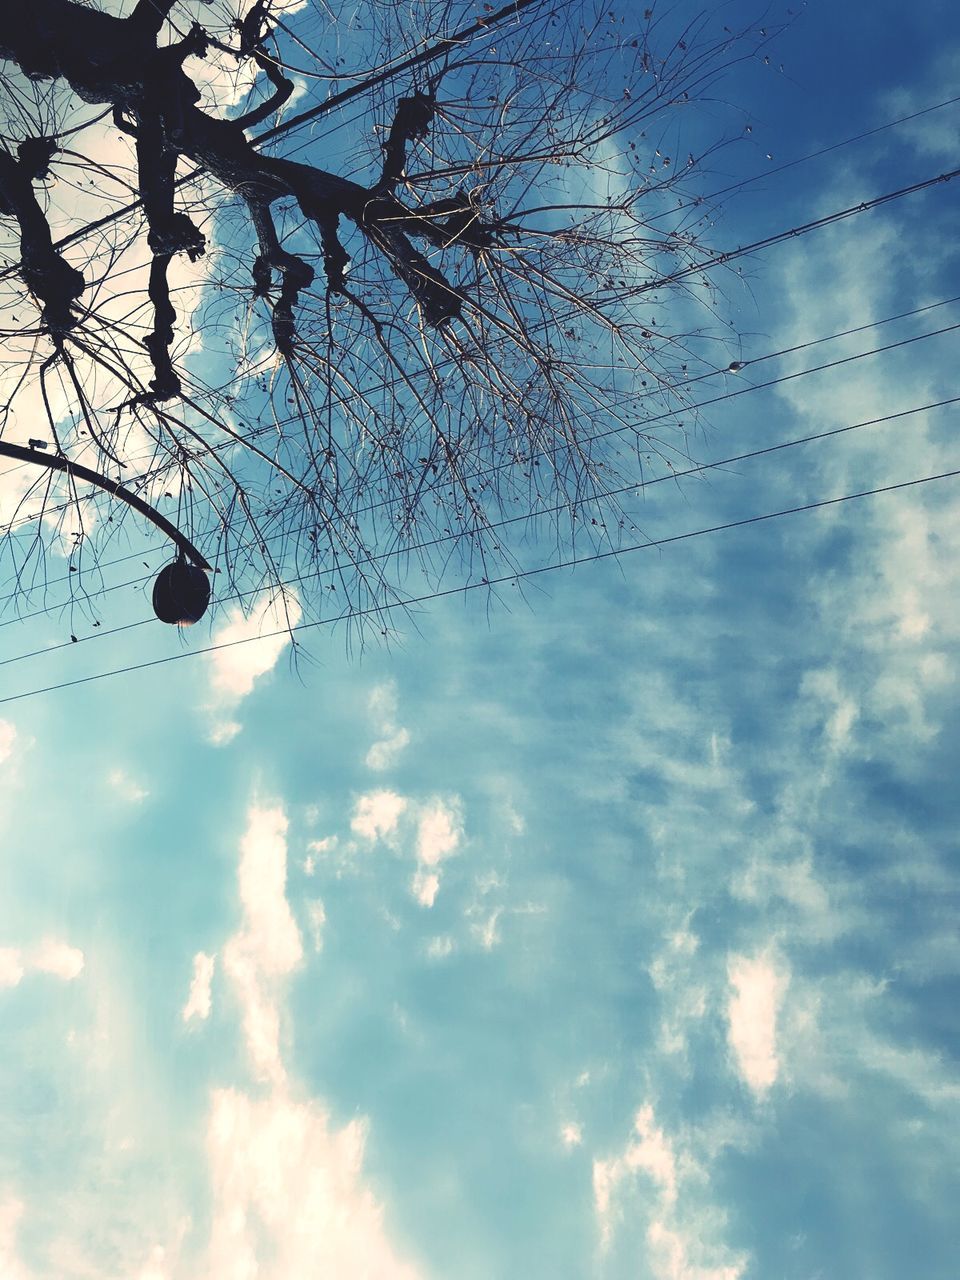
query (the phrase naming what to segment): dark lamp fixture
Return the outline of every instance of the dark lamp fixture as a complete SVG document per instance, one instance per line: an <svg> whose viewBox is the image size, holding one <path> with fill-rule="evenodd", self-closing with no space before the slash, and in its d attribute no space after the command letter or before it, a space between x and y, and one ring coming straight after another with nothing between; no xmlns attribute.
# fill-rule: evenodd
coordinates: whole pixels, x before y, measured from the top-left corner
<svg viewBox="0 0 960 1280"><path fill-rule="evenodd" d="M209 603L211 592L210 581L202 568L189 563L181 554L177 559L163 568L155 581L152 597L154 611L159 620L165 623L182 627L193 625L204 615Z"/></svg>

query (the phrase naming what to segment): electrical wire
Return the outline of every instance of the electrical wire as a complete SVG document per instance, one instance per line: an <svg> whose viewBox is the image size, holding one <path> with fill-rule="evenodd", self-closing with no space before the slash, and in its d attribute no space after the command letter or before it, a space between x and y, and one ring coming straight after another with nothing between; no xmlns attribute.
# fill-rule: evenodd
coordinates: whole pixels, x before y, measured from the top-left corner
<svg viewBox="0 0 960 1280"><path fill-rule="evenodd" d="M693 264L651 282L643 287L646 292L681 280L715 266L724 265L745 256L792 239L882 206L892 201L948 182L960 175L960 167L873 198L753 242L745 246L719 253L697 264Z"/></svg>
<svg viewBox="0 0 960 1280"><path fill-rule="evenodd" d="M705 195L685 202L686 207L707 203L725 196L738 193L745 188L775 175L877 135L890 129L923 117L934 112L960 103L960 94L902 116L785 162L776 164ZM668 211L652 214L649 221L657 221L665 217Z"/></svg>
<svg viewBox="0 0 960 1280"><path fill-rule="evenodd" d="M727 468L740 463L889 422L960 403L960 395L796 438L728 457L677 470L642 483L634 483L594 494L591 503L632 493L639 494L656 485ZM46 646L1 660L0 668L93 640L99 640L156 623L152 615L127 624ZM462 535L453 533L378 554L358 562L356 567L377 564L457 541ZM558 504L511 516L487 525L484 532L490 532L563 512L570 504ZM341 566L336 565L298 576L284 585L299 585L338 573ZM260 588L230 593L220 598L217 604L225 605L261 594ZM92 594L91 599L106 592L140 584L144 580L138 578ZM61 604L39 612L52 612Z"/></svg>
<svg viewBox="0 0 960 1280"><path fill-rule="evenodd" d="M292 131L403 72L443 56L479 34L487 34L490 29L530 7L547 2L547 0L513 0L513 2L490 14L398 64L334 95L320 104L286 120L257 136L253 144L259 145Z"/></svg>
<svg viewBox="0 0 960 1280"><path fill-rule="evenodd" d="M960 97L955 97L896 118L881 125L749 177L702 198L708 201L774 174L799 165L958 102ZM80 227L54 243L53 248L58 251L91 233L127 216L141 207L142 201L138 200ZM251 145L257 145L281 135L304 121L305 112L299 117L293 117L251 140ZM518 4L507 5L482 23L475 23L469 30L474 31L479 27L488 27L526 6L543 0L519 0ZM345 100L342 95L334 95L311 110L311 119L333 110ZM363 85L369 87L399 73L413 63L409 59ZM177 179L175 186L180 187L206 172L200 167ZM0 281L18 272L18 266L12 264L0 271ZM355 98L361 90L360 84L342 92ZM431 50L412 56L420 61L430 60ZM440 43L445 49L450 42L464 38L463 32Z"/></svg>
<svg viewBox="0 0 960 1280"><path fill-rule="evenodd" d="M642 289L647 292L681 280L719 265L724 265L764 249L796 238L813 230L821 228L886 204L892 201L950 181L960 173L959 168L883 194L870 200L833 212L813 221L798 225L746 245L717 254L696 264L692 264L675 272L647 283ZM23 522L28 522L32 517L25 517ZM0 279L4 278L4 272L0 271ZM522 0L531 3L536 0ZM16 269L11 267L7 273Z"/></svg>
<svg viewBox="0 0 960 1280"><path fill-rule="evenodd" d="M743 368L751 367L833 341L916 316L960 302L959 294L879 319L804 341L793 346L751 357L737 363ZM301 421L300 415L291 414L283 418L273 420L245 434L230 438L222 445L211 445L209 451L233 446L239 438L240 443L252 442L264 435ZM731 372L729 365L712 369L682 381L684 390L712 378ZM457 360L454 356L436 362L430 369L415 370L408 375L410 379L425 377L444 369ZM398 376L366 388L366 394L373 395L406 383L407 378ZM248 379L270 363L274 357L270 353L243 375ZM18 463L10 467L0 468L0 479L26 468L29 463ZM204 389L204 394L218 396L234 384L232 379L217 387ZM127 466L148 460L152 454L133 455L124 460ZM136 557L138 552L106 563L111 565ZM657 395L659 391L652 391L636 397L641 400ZM0 595L0 604L12 597ZM153 473L138 477L139 481L149 478ZM344 403L342 396L336 404Z"/></svg>
<svg viewBox="0 0 960 1280"><path fill-rule="evenodd" d="M917 335L859 353L805 369L796 371L761 383L756 383L689 405L654 416L645 420L643 427L676 418L680 412L688 414L761 390L769 389L812 373L822 372L851 363L869 356L884 354L929 338L939 336L960 329L959 323L923 334ZM741 370L779 356L793 353L832 339L875 326L867 325L826 337L810 340L780 352L768 353L753 360L742 362ZM68 600L27 612L0 622L0 628L55 612L70 605ZM91 601L114 591L137 585L144 581L144 576L89 593L86 598ZM581 443L585 446L612 435L621 434L630 428L619 427L584 438ZM509 462L499 466L479 471L470 476L470 480L489 478L501 470L512 468L516 464ZM389 504L389 498L359 509L357 515L369 514ZM136 558L142 559L143 552L133 552L128 555L106 563L103 569ZM277 535L275 537L289 537L306 532L309 526L305 525L291 532ZM55 514L62 509L66 510L73 505L72 501L59 507L49 508L45 514ZM728 373L725 369L710 372L690 381L701 381L718 373ZM0 598L0 604L15 598L21 593L14 591ZM426 487L424 492L428 494L438 488L442 488L445 482L439 482ZM670 475L661 478L668 480L687 473L672 470ZM38 517L26 516L16 523L21 524L30 523ZM251 542L245 547L243 543L238 550L251 549L255 543ZM70 580L70 575L64 575L56 581ZM926 308L900 314L912 315ZM947 304L943 303L930 304L934 307ZM691 470L695 472L702 468L696 467ZM638 488L633 485L626 488ZM877 325L887 321L879 321ZM655 480L647 484L659 482Z"/></svg>
<svg viewBox="0 0 960 1280"><path fill-rule="evenodd" d="M398 609L409 609L414 606L478 590L510 585L548 573L667 546L701 537L866 498L903 490L959 476L960 469L955 469L755 515L658 539L557 562L551 564L424 594L401 601L384 603L368 608L346 612L334 618L298 623L294 626L167 656L0 697L0 706L40 695L165 665L176 661L231 649L247 643L290 636L297 633Z"/></svg>
<svg viewBox="0 0 960 1280"><path fill-rule="evenodd" d="M745 246L716 255L711 258L697 264L692 265L672 274L649 283L648 289L658 288L714 266L723 265L749 254L796 237L810 231L833 223L884 204L894 199L923 190L929 187L948 181L960 173L958 169L891 192L886 193L869 201L861 202L857 205L834 212L814 221L791 228ZM749 390L758 390L809 372L817 372L825 368L833 367L834 363L841 364L853 359L858 359L867 354L875 354L880 351L893 349L895 346L904 345L908 342L919 340L919 338L907 339L904 343L891 344L885 348L879 348L875 351L851 357L812 369L789 375L783 379L777 379L767 383L760 384L705 401L700 404L684 408L684 412L695 411L700 408L742 394ZM355 97L366 88L373 87L365 82L360 84L352 86L336 99L330 99L302 116L285 122L272 131L268 131L270 136L275 136L279 133L305 122L307 116L314 119L325 111L330 109L346 97ZM849 139L844 140L826 148L779 167L786 168L843 146L901 122L912 119L951 104L959 99L950 99L943 103L936 104L921 111L902 117L897 120ZM498 21L509 14L514 13L530 4L539 2L539 0L521 0L520 5L511 5L500 11L489 20L479 24L474 24L469 33L474 35L481 26L488 26L492 22ZM416 64L415 62L427 60L431 56L440 56L436 51L427 50L415 56L412 63L409 59L407 64L401 64L380 74L382 78L389 78L391 74L396 74L407 66ZM748 362L743 362L742 368L747 364L756 364L765 359L773 358L774 354L786 354L787 352L781 353L771 353ZM615 428L610 432L602 433L598 436L588 438L585 444L606 435L617 434L626 428ZM689 385L706 377L714 376L725 371L720 369L703 375L697 379L692 379L685 385ZM830 340L829 338L815 339L809 344L801 344L797 347L788 350L799 350L808 345L813 345L817 342ZM672 412L647 421L654 422L676 416L674 412ZM260 431L271 431L276 429L277 424L273 423L264 427ZM928 335L919 335L919 337L934 336L938 333L951 331L944 329ZM130 553L132 555L110 563L118 563L125 559L133 558L137 553ZM34 517L24 517L22 523L28 523ZM263 141L267 139L268 135L264 134L256 141ZM61 606L50 606L52 608L38 612L48 612ZM914 314L924 308L920 308L914 312L900 313L904 315ZM103 592L94 593L96 595L104 594L107 590L116 588L105 588ZM860 331L858 329L843 331L847 333ZM25 616L30 617L37 615L33 613ZM56 512L57 508L52 508L52 513ZM73 505L68 503L65 508ZM872 326L860 326L863 328ZM374 504L379 506L384 504Z"/></svg>

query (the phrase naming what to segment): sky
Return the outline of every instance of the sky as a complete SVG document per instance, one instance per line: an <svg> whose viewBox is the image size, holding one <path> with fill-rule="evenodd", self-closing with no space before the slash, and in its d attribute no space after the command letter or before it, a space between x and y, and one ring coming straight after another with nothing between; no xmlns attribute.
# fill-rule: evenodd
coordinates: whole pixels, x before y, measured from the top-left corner
<svg viewBox="0 0 960 1280"><path fill-rule="evenodd" d="M194 654L271 626L267 608L247 619L226 609L185 637L159 627L72 646L65 614L0 619L0 1269L1 1280L509 1280L951 1280L956 1274L960 1149L957 971L960 532L954 477L577 565L486 596L463 593L418 605L388 644L348 653L341 631L314 630L296 667L284 637ZM726 202L716 243L731 248L957 167L957 103L780 172L775 167L956 96L960 30L950 5L810 1L777 40L770 67L742 67L722 87L752 130L722 165L718 184L770 170ZM726 293L746 367L721 383L732 390L957 324L957 184L943 184L750 257ZM641 507L643 534L653 541L957 469L955 405L911 414L650 488ZM947 332L712 406L696 437L704 463L957 397L956 334ZM123 588L102 612L110 625L145 607L141 588ZM751 359L864 325L873 327L751 369ZM50 692L30 691L170 655L177 660ZM525 544L525 564L548 564L557 548Z"/></svg>

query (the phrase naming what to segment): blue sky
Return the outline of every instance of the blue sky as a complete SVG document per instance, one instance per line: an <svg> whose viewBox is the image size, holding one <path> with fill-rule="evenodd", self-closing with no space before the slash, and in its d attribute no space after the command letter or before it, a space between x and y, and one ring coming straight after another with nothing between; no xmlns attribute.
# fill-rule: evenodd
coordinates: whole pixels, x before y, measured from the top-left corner
<svg viewBox="0 0 960 1280"><path fill-rule="evenodd" d="M347 656L342 633L306 632L310 658L293 670L283 641L253 643L0 705L0 1274L7 1280L269 1280L306 1277L611 1280L948 1280L956 1274L960 1084L957 1073L957 801L960 523L951 479L543 575L491 602L474 593L425 604L387 647ZM717 187L955 96L960 32L948 4L808 4L778 40L771 68L743 67L722 88L753 129L719 164ZM960 295L954 183L755 255L727 295L746 359ZM952 406L649 489L641 509L643 533L655 539L957 468ZM712 407L697 445L706 461L957 396L955 335L949 333ZM745 188L712 234L725 249L957 166L956 104ZM156 625L4 666L0 697L206 645L210 631L175 637ZM956 307L946 306L732 376L723 386L772 377L956 323ZM68 617L56 614L2 627L2 659L64 640ZM109 625L143 614L143 596L129 587L103 608ZM213 618L214 641L257 627L225 613ZM523 546L525 564L549 563L554 546Z"/></svg>

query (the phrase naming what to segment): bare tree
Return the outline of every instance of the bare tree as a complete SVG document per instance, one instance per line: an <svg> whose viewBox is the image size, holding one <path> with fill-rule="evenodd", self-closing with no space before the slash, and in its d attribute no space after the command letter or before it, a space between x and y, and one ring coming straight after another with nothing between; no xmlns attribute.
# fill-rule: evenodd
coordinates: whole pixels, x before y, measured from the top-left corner
<svg viewBox="0 0 960 1280"><path fill-rule="evenodd" d="M0 270L0 449L17 467L0 478L4 545L21 592L43 581L50 545L68 557L79 593L132 507L175 543L181 564L221 570L214 598L249 600L264 590L293 592L314 615L347 613L376 623L410 583L490 579L513 561L512 521L551 529L562 546L582 535L614 545L627 518L616 493L687 452L683 413L689 380L722 359L704 234L713 215L696 184L704 159L719 144L699 106L734 62L762 56L765 29L732 30L706 13L523 0L499 11L456 0L212 0L23 1L0 14L0 231L5 264Z"/></svg>

